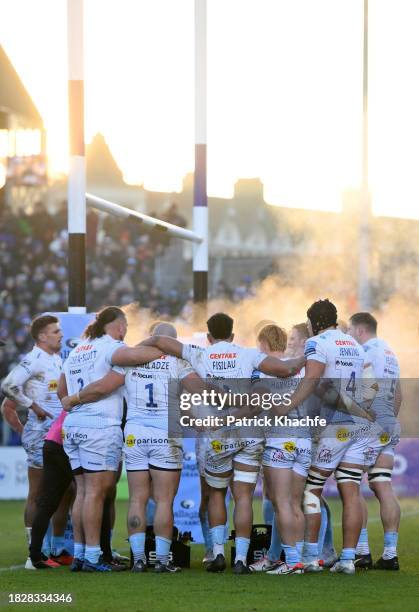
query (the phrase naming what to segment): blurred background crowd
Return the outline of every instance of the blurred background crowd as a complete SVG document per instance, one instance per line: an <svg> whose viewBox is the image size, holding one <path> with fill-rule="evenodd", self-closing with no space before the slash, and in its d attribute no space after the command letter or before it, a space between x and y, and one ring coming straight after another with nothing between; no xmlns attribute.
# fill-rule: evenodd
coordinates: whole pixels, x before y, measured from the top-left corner
<svg viewBox="0 0 419 612"><path fill-rule="evenodd" d="M34 206L31 214L20 211L17 215L8 207L2 207L0 214L0 339L7 342L0 354L0 379L5 376L11 365L33 347L28 331L32 317L45 311L67 311L67 212L65 201L51 214L41 201ZM105 304L126 305L137 301L143 308L149 308L152 316L161 318L179 316L188 317L190 289L181 281L167 293L155 283L155 260L170 246L170 239L145 233L138 234L138 229L127 221L108 216L102 217L90 209L87 216L87 294L86 299L88 311L95 311ZM223 280L218 284L215 292L217 296L239 301L253 292L251 277L247 277L232 290ZM172 204L162 217L167 221L185 227L186 221L178 212L176 206Z"/></svg>

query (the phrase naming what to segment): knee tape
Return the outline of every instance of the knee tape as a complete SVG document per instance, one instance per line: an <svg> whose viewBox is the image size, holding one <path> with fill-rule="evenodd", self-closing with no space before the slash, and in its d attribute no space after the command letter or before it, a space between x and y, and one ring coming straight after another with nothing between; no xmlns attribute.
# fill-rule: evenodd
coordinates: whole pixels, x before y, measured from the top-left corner
<svg viewBox="0 0 419 612"><path fill-rule="evenodd" d="M211 475L207 473L205 473L205 479L208 485L214 488L220 489L224 489L228 487L230 481L230 477L222 477Z"/></svg>
<svg viewBox="0 0 419 612"><path fill-rule="evenodd" d="M384 482L391 482L392 476L392 468L373 467L369 470L368 475L368 479L369 483Z"/></svg>
<svg viewBox="0 0 419 612"><path fill-rule="evenodd" d="M342 483L352 482L356 484L360 485L362 479L363 473L363 469L356 468L338 467L335 472L335 477L338 484L344 484Z"/></svg>
<svg viewBox="0 0 419 612"><path fill-rule="evenodd" d="M303 500L303 508L304 514L316 514L321 512L321 507L320 498L316 495L306 488L304 491Z"/></svg>
<svg viewBox="0 0 419 612"><path fill-rule="evenodd" d="M257 482L259 472L250 472L238 470L234 469L234 475L233 480L236 481L244 482L246 483L253 484Z"/></svg>
<svg viewBox="0 0 419 612"><path fill-rule="evenodd" d="M319 489L322 490L328 477L316 471L310 469L308 474L303 497L303 506L304 514L315 514L321 512L320 497L311 492L315 489Z"/></svg>

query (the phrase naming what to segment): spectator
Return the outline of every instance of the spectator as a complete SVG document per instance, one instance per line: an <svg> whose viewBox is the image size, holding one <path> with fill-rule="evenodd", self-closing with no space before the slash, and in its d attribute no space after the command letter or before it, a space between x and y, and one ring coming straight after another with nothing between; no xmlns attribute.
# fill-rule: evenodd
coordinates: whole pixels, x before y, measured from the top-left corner
<svg viewBox="0 0 419 612"><path fill-rule="evenodd" d="M49 213L42 202L37 202L31 215L20 211L16 213L5 205L0 206L0 341L6 341L6 345L0 352L0 379L5 376L12 363L31 349L29 327L32 317L46 310L67 311L67 255L68 243L66 202L61 202L55 213ZM124 305L136 301L144 308L149 308L154 317L165 318L182 316L187 320L191 315L189 287L183 286L181 278L168 295L162 295L154 283L154 270L155 260L164 250L161 233L144 231L139 235L138 226L127 221L108 216L102 218L99 231L99 216L91 210L87 217L87 276L86 299L88 311L95 311L107 303ZM253 294L250 278L244 278L242 284L233 292L224 281L220 282L215 293L225 298L241 299ZM163 215L164 220L181 227L186 227L186 222L174 201Z"/></svg>

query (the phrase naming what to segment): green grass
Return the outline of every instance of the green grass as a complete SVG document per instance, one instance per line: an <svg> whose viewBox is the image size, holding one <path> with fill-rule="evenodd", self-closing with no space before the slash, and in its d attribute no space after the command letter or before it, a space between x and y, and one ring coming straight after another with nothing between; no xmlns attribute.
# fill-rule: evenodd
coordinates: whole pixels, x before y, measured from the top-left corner
<svg viewBox="0 0 419 612"><path fill-rule="evenodd" d="M319 575L273 576L264 575L234 576L229 569L222 575L210 575L201 569L202 546L192 545L192 568L177 575L154 575L150 572L144 575L126 573L100 575L72 574L66 568L45 572L29 572L22 569L0 572L0 606L4 605L6 594L27 592L72 593L74 598L73 605L60 604L60 609L113 611L126 608L130 612L215 611L222 609L227 612L245 612L274 611L280 608L293 611L349 611L359 609L390 611L402 609L406 611L419 609L419 499L402 500L403 517L399 546L400 572L388 572L372 571L359 573L355 576L333 575L326 571ZM22 564L26 558L25 541L22 519L23 502L0 502L0 569ZM382 553L382 532L376 503L372 500L369 504L370 518L370 543L374 558ZM127 551L125 528L126 502L119 500L114 542L120 552ZM5 605L5 610L28 608L42 611L47 605ZM339 523L340 503L331 502L335 523ZM260 503L255 503L255 522L260 522ZM340 547L340 529L336 527L336 546Z"/></svg>

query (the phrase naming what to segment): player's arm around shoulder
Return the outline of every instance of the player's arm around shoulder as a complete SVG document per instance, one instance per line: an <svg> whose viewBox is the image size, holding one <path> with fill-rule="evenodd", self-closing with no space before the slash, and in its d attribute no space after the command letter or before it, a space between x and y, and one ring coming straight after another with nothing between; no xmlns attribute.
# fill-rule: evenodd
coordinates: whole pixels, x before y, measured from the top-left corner
<svg viewBox="0 0 419 612"><path fill-rule="evenodd" d="M129 367L144 364L162 357L163 351L151 345L149 346L142 343L134 347L123 346L115 350L112 355L111 360L112 365L123 367Z"/></svg>
<svg viewBox="0 0 419 612"><path fill-rule="evenodd" d="M124 384L125 380L125 375L121 373L113 370L97 381L91 383L75 394L65 397L61 400L64 410L69 411L77 405L96 402L111 394Z"/></svg>
<svg viewBox="0 0 419 612"><path fill-rule="evenodd" d="M283 377L287 377L295 375L305 365L305 358L304 356L284 361L272 356L266 356L260 364L258 364L258 369L265 374L272 376Z"/></svg>
<svg viewBox="0 0 419 612"><path fill-rule="evenodd" d="M159 349L163 355L164 354L171 355L179 358L183 358L183 351L184 345L176 339L168 336L159 335L155 335L148 338L141 342L141 346L153 347Z"/></svg>

